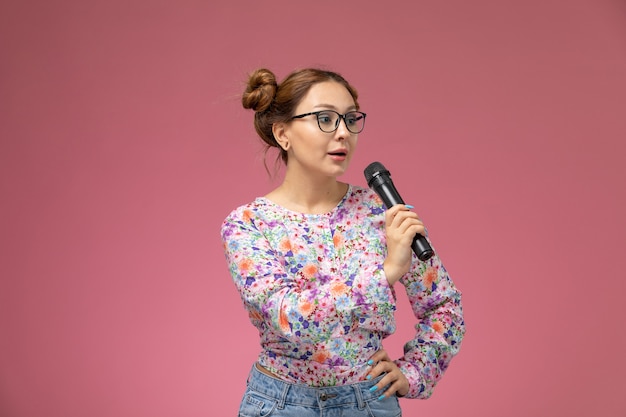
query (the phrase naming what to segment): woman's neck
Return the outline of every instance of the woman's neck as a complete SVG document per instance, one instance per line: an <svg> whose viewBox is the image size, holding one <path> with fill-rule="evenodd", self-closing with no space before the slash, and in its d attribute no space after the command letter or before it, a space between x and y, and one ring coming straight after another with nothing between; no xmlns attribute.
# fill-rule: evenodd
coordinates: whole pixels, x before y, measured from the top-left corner
<svg viewBox="0 0 626 417"><path fill-rule="evenodd" d="M292 181L287 176L281 185L266 195L266 198L290 210L310 214L322 214L331 211L344 197L348 189L348 184L340 182L333 178L326 181Z"/></svg>

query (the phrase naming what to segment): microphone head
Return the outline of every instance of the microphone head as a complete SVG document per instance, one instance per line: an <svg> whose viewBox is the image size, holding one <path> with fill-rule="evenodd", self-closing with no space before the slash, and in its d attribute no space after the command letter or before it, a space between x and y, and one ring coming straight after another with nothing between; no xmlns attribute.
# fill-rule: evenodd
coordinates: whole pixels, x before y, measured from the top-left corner
<svg viewBox="0 0 626 417"><path fill-rule="evenodd" d="M373 162L365 168L364 173L367 183L371 186L372 179L381 174L390 175L389 171L379 162Z"/></svg>

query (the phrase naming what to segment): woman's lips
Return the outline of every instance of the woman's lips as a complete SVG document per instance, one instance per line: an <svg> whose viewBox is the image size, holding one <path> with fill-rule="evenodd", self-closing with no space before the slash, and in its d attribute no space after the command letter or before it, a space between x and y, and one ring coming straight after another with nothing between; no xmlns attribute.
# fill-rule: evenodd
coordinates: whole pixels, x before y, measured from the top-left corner
<svg viewBox="0 0 626 417"><path fill-rule="evenodd" d="M328 154L333 160L342 161L346 159L347 155L347 151L343 150L336 150L338 151L333 151L328 153Z"/></svg>
<svg viewBox="0 0 626 417"><path fill-rule="evenodd" d="M327 153L335 156L346 156L347 154L347 150L345 149L340 149L336 150L333 151Z"/></svg>

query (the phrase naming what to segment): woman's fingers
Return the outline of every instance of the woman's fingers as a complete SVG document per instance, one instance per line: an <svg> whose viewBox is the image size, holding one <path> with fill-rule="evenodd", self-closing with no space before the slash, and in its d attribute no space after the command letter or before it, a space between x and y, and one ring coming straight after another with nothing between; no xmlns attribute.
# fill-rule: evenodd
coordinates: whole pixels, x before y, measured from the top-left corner
<svg viewBox="0 0 626 417"><path fill-rule="evenodd" d="M399 237L405 235L411 238L417 233L424 234L424 224L416 213L409 210L403 205L396 205L387 211L386 218L386 224L387 232L393 235L397 232Z"/></svg>
<svg viewBox="0 0 626 417"><path fill-rule="evenodd" d="M408 381L404 375L398 367L392 361L391 363L394 369L390 370L379 382L376 386L382 387L389 386L382 395L387 398L391 396L396 395L401 397L407 394L409 389L409 385Z"/></svg>
<svg viewBox="0 0 626 417"><path fill-rule="evenodd" d="M387 388L380 397L381 399L389 397L395 394L399 396L403 396L407 394L409 389L409 385L408 381L402 372L385 351L381 349L374 354L370 359L370 363L372 367L368 375L368 379L373 379L385 373L384 377L374 386L372 387L372 391L380 390L385 387Z"/></svg>
<svg viewBox="0 0 626 417"><path fill-rule="evenodd" d="M420 234L425 235L424 223L420 220L417 214L411 211L404 205L399 204L387 209L385 220L386 223L385 230L387 246L387 255L383 264L383 268L388 281L390 285L394 285L409 269L412 262L413 255L411 246L416 234Z"/></svg>

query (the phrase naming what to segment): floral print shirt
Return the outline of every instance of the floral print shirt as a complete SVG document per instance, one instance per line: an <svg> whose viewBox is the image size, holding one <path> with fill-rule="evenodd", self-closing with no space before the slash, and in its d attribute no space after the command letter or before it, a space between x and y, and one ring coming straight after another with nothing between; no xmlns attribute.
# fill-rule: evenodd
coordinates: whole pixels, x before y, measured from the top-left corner
<svg viewBox="0 0 626 417"><path fill-rule="evenodd" d="M386 256L384 221L385 206L371 189L351 185L343 199L332 211L324 214L305 214L288 210L262 197L232 211L222 224L221 233L227 262L233 279L252 323L259 331L262 350L258 360L261 365L286 381L314 386L328 386L349 384L363 380L369 369L367 362L372 354L381 349L383 339L394 332L395 291L387 282L382 266ZM462 314L461 297L436 253L426 262L419 261L415 255L411 269L400 281L404 286L417 321L415 338L404 345L404 356L395 361L410 382L409 398L427 398L460 347L465 328Z"/></svg>

